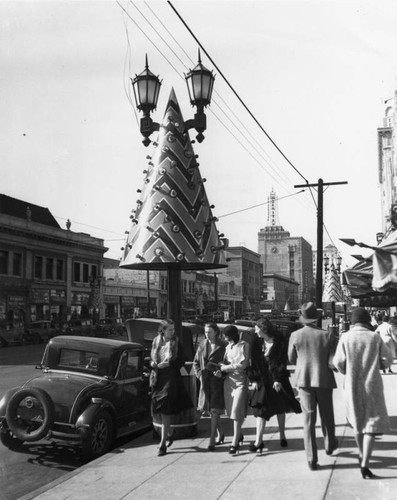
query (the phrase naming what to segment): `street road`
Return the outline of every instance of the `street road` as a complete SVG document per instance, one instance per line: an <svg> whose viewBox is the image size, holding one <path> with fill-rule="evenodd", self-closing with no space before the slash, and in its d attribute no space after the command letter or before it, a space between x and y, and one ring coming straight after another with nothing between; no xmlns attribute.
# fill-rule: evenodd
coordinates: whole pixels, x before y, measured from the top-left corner
<svg viewBox="0 0 397 500"><path fill-rule="evenodd" d="M0 444L0 500L15 500L28 493L52 481L82 465L83 461L74 450L68 448L53 446L44 442L40 442L31 445L25 444L20 452L13 452ZM19 385L39 373L34 366L40 362L45 348L45 344L9 347L0 349L0 397L10 388Z"/></svg>
<svg viewBox="0 0 397 500"><path fill-rule="evenodd" d="M76 469L85 463L74 448L56 445L52 445L44 441L32 444L24 444L22 450L17 452L11 451L0 444L0 500L15 500L43 486ZM39 374L35 367L41 360L46 345L15 346L0 349L0 398L10 388L14 387ZM116 441L116 446L120 446L132 439L131 437ZM111 337L117 339L123 337Z"/></svg>

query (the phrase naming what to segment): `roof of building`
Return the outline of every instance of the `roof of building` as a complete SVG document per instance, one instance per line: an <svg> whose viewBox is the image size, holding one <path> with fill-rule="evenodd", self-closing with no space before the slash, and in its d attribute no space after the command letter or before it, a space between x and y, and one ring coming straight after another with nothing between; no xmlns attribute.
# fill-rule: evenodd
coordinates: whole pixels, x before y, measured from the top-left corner
<svg viewBox="0 0 397 500"><path fill-rule="evenodd" d="M58 223L51 213L48 208L42 207L26 201L16 199L0 193L0 213L28 220L56 228L60 228Z"/></svg>

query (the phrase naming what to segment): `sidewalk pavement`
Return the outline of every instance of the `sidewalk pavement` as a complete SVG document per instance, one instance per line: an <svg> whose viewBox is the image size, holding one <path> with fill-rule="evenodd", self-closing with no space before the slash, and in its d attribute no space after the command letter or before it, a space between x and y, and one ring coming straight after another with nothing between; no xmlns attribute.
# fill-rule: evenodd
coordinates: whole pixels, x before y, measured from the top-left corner
<svg viewBox="0 0 397 500"><path fill-rule="evenodd" d="M351 429L346 425L342 395L342 375L336 374L338 387L334 392L336 432L340 447L330 457L325 454L319 418L317 428L320 468L316 471L309 471L303 446L302 429L302 415L288 414L286 424L287 448L280 447L276 416L268 422L264 437L265 447L262 456L248 451L248 443L255 438L255 418L248 415L243 427L244 443L238 456L228 455L232 425L228 419L223 420L226 438L224 444L217 446L215 452L208 452L209 418L200 418L197 437L174 441L166 456L157 457L158 444L152 440L152 432L146 434L42 488L24 496L19 500L84 500L96 498L103 500L147 500L151 499L174 500L178 499L207 500L253 500L260 499L285 500L346 500L393 500L397 498L397 364L393 374L382 375L392 430L390 434L376 438L370 469L379 477L371 480L361 478L357 460L357 451Z"/></svg>

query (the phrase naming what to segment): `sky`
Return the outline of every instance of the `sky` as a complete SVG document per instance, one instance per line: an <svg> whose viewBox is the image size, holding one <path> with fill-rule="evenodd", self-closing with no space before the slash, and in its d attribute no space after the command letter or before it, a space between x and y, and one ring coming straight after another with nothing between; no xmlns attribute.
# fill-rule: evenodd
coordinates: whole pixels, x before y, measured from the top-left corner
<svg viewBox="0 0 397 500"><path fill-rule="evenodd" d="M355 262L349 254L365 252L345 246L338 238L352 238L374 246L377 232L382 231L378 169L377 128L381 126L387 100L395 95L397 70L397 2L384 0L334 1L183 1L171 2L220 70L216 69L202 51L202 63L216 74L212 104L207 109L206 140L194 145L210 203L214 204L218 230L228 238L230 245L243 245L257 252L258 232L267 225L267 199L273 188L278 198L278 221L293 237L302 236L316 249L317 219L317 191L293 187L307 183L348 181L346 185L334 185L324 189L324 244L336 244L348 266ZM71 230L104 239L108 258L119 258L136 202L152 147L143 147L129 79L143 71L147 53L150 70L162 79L159 103L152 120L161 122L172 87L175 91L185 120L192 118L195 110L190 105L183 75L197 64L198 45L166 1L0 1L0 151L1 193L49 208L63 229L68 218L72 223ZM267 133L263 132L239 101L222 74ZM282 156L271 141L275 143L289 161Z"/></svg>

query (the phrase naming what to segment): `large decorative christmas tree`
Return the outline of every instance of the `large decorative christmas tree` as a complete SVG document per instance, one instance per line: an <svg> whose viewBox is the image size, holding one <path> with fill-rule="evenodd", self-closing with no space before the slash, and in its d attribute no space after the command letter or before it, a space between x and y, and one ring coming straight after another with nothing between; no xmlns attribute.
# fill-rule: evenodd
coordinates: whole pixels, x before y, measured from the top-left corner
<svg viewBox="0 0 397 500"><path fill-rule="evenodd" d="M159 270L185 269L196 270L226 267L222 243L219 238L215 223L217 219L213 215L204 186L205 180L201 176L198 163L174 91L172 89L160 129L154 152L144 173L144 180L136 208L131 214L132 225L124 248L120 266L125 268Z"/></svg>

